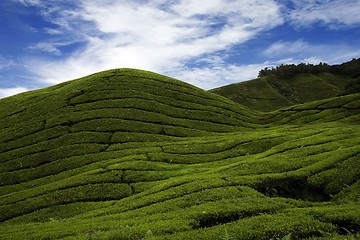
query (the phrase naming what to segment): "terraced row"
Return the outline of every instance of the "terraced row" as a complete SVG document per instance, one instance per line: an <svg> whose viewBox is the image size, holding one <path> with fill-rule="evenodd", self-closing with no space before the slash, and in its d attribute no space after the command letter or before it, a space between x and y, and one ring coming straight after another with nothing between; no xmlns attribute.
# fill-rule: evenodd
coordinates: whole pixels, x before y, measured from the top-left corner
<svg viewBox="0 0 360 240"><path fill-rule="evenodd" d="M299 105L296 105L276 111L264 115L263 118L264 123L279 125L290 124L304 124L311 123L313 124L329 122L337 122L355 124L360 124L360 93L357 94L347 95L339 97L327 99Z"/></svg>
<svg viewBox="0 0 360 240"><path fill-rule="evenodd" d="M150 229L155 234L183 238L206 235L228 223L234 224L240 221L259 221L261 214L269 215L280 221L280 217L290 218L289 211L300 206L309 210L305 217L304 224L314 224L325 231L341 231L325 221L318 221L311 209L319 206L330 211L337 207L336 203L346 203L359 197L358 187L360 178L358 172L360 150L358 146L360 142L357 127L340 127L335 129L330 125L322 130L311 128L305 130L293 127L220 135L207 138L189 138L174 142L124 143L121 150L126 156L106 160L68 171L63 171L57 175L24 183L34 185L32 189L22 188L0 198L2 220L9 220L4 225L10 228L14 222L21 225L11 229L21 235L22 223L45 221L46 226L53 224L50 219L69 218L85 225L95 220L102 223L95 228L98 234L109 234L115 231L114 221L123 226L130 226L126 232L133 236L140 236ZM79 233L77 228L69 227L61 236L75 235ZM317 236L313 231L299 230L298 235ZM225 228L230 233L234 231L227 224ZM162 221L161 229L157 227L156 221ZM270 235L277 236L278 233L268 230ZM353 211L352 204L343 206ZM44 234L44 239L55 233ZM253 240L260 236L254 233ZM73 212L65 213L69 207ZM86 235L85 229L80 234ZM283 228L279 233L285 234ZM36 182L44 180L40 185ZM347 172L346 178L342 173ZM142 225L149 229L142 229ZM355 217L352 221L358 222Z"/></svg>
<svg viewBox="0 0 360 240"><path fill-rule="evenodd" d="M0 100L0 239L143 239L280 239L290 235L295 239L308 238L315 239L327 234L343 239L356 234L360 225L358 204L360 200L360 161L359 94L350 95L291 107L266 114L254 112L226 99L173 79L147 72L125 69L107 71L45 89Z"/></svg>
<svg viewBox="0 0 360 240"><path fill-rule="evenodd" d="M249 122L255 115L248 111L241 111L242 108L224 98L209 94L190 85L162 76L151 73L123 69L104 72L99 74L46 89L27 93L22 96L6 99L1 106L2 113L0 135L0 186L15 184L50 175L79 166L78 162L66 164L62 160L72 158L86 154L95 154L106 152L112 145L132 141L167 141L176 137L209 135L215 132L227 132L236 131L243 127L255 126L256 124ZM96 161L96 157L92 157L86 164Z"/></svg>
<svg viewBox="0 0 360 240"><path fill-rule="evenodd" d="M189 109L207 111L209 115L216 113L241 116L246 117L249 121L255 114L226 99L213 94L209 94L188 84L158 75L153 73L141 72L140 76L136 75L141 71L133 71L124 69L119 70L108 71L89 76L85 78L68 82L65 84L38 91L30 92L25 94L18 98L14 97L3 100L1 111L2 115L1 119L3 128L14 125L14 123L28 121L37 121L47 119L51 115L59 114L63 108L73 107L77 104L115 99L138 98L149 101L163 103L159 107L165 106L179 107L171 111L175 112L181 108L185 110ZM151 104L145 104L146 109L153 112L154 108ZM165 114L168 109L163 110L160 108L156 111ZM29 113L31 113L32 118L29 118ZM206 119L206 114L202 119ZM105 104L109 107L109 103Z"/></svg>

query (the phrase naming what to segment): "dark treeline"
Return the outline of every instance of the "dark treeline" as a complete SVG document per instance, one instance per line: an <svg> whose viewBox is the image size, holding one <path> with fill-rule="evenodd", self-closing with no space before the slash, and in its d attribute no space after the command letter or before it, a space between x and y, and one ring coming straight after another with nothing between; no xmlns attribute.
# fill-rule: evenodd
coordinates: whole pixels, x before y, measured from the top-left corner
<svg viewBox="0 0 360 240"><path fill-rule="evenodd" d="M348 75L354 78L360 77L360 58L356 59L355 58L350 61L342 64L336 65L330 65L321 62L317 65L301 63L297 65L293 64L287 65L281 65L276 67L270 68L266 68L259 71L258 77L269 76L274 76L281 79L288 79L301 73L305 73L316 74L320 73L327 72L334 74L339 74Z"/></svg>

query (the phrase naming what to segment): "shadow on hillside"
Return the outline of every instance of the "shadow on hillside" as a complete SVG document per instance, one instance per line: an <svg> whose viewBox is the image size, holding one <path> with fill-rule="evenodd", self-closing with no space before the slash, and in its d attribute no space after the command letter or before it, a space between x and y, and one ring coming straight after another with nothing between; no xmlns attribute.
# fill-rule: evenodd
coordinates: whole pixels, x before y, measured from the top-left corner
<svg viewBox="0 0 360 240"><path fill-rule="evenodd" d="M294 177L287 177L289 178L275 179L267 179L261 183L261 185L253 187L258 191L269 197L281 197L307 201L312 202L323 202L331 200L331 196L324 191L324 189L319 188L315 188L309 185L306 178Z"/></svg>

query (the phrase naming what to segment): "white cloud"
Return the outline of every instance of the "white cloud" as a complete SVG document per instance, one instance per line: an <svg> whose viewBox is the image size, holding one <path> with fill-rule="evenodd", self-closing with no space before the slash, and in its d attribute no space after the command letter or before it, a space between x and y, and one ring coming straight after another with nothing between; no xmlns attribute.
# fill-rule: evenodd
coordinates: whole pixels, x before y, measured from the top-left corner
<svg viewBox="0 0 360 240"><path fill-rule="evenodd" d="M285 64L298 63L302 62L316 64L320 62L326 62L329 64L335 64L342 63L348 61L353 58L358 58L360 54L360 49L355 47L342 44L312 44L300 39L292 42L288 41L282 41L276 42L268 47L263 51L263 55L272 59L280 59L276 62Z"/></svg>
<svg viewBox="0 0 360 240"><path fill-rule="evenodd" d="M59 35L64 33L59 29L45 28L44 30L47 34L54 35Z"/></svg>
<svg viewBox="0 0 360 240"><path fill-rule="evenodd" d="M59 56L61 55L61 51L57 48L57 44L44 42L40 42L40 43L27 47L32 50L39 50L45 52L46 52Z"/></svg>
<svg viewBox="0 0 360 240"><path fill-rule="evenodd" d="M250 80L256 78L260 70L266 67L273 66L269 63L261 63L263 64L239 65L215 65L210 67L200 68L184 69L180 69L176 72L173 72L173 77L183 80L207 90L230 84L243 81Z"/></svg>
<svg viewBox="0 0 360 240"><path fill-rule="evenodd" d="M269 46L264 52L264 54L270 57L276 57L285 55L292 55L306 51L310 48L309 44L305 42L302 40L297 40L293 42L281 41L279 41Z"/></svg>
<svg viewBox="0 0 360 240"><path fill-rule="evenodd" d="M39 5L41 0L18 0L19 2L27 6L34 5Z"/></svg>
<svg viewBox="0 0 360 240"><path fill-rule="evenodd" d="M0 56L0 71L3 70L9 69L10 68L16 65L16 64L13 59L11 59Z"/></svg>
<svg viewBox="0 0 360 240"><path fill-rule="evenodd" d="M13 88L0 88L0 98L3 98L14 95L24 92L31 90L23 87L15 87Z"/></svg>
<svg viewBox="0 0 360 240"><path fill-rule="evenodd" d="M264 31L283 23L279 7L274 1L264 0L214 0L201 4L195 0L182 0L176 1L164 0L136 1L114 0L105 1L87 0L82 0L76 11L61 8L61 4L48 7L43 15L60 26L61 30L85 43L83 47L60 61L33 59L29 59L29 66L41 81L53 84L110 68L129 67L149 70L161 73L177 74L177 69L183 69L190 79L194 79L195 75L191 77L189 73L198 74L191 66L187 68L187 63L204 55L216 55L220 51L227 51L233 46L244 43ZM59 49L55 46L44 43L37 45L38 49L58 54ZM203 71L218 71L216 81L221 81L220 75L224 70L210 66ZM237 73L237 67L231 66L226 66L225 71L232 70ZM58 33L59 29L54 29L53 33ZM51 18L51 14L55 14L56 18ZM46 1L54 4L57 1ZM51 29L45 30L52 34ZM41 5L40 1L34 1ZM61 15L58 11L62 11Z"/></svg>
<svg viewBox="0 0 360 240"><path fill-rule="evenodd" d="M285 17L295 25L304 26L320 22L333 26L360 24L359 1L323 0L294 0L290 1L274 0L211 0L202 5L196 0L136 0L132 1L122 0L82 0L76 1L64 0L60 3L56 0L21 0L24 4L36 6L41 9L44 18L56 25L56 27L43 29L51 37L29 48L61 56L61 60L30 58L26 61L27 66L41 83L53 84L87 75L102 70L125 67L144 69L172 76L191 83L202 88L209 89L222 85L255 78L260 69L278 64L325 61L330 64L343 62L360 55L360 51L351 46L337 45L312 44L301 39L292 42L286 41L278 41L265 49L262 56L271 62L247 65L226 63L227 58L231 56L231 51L234 46L240 45L283 23ZM84 44L72 53L62 56L61 47L80 42ZM281 7L281 2L293 2L293 9Z"/></svg>
<svg viewBox="0 0 360 240"><path fill-rule="evenodd" d="M294 9L289 12L289 17L291 21L295 24L299 26L305 27L314 23L321 22L331 27L338 27L346 25L360 25L360 0L292 0L294 5Z"/></svg>

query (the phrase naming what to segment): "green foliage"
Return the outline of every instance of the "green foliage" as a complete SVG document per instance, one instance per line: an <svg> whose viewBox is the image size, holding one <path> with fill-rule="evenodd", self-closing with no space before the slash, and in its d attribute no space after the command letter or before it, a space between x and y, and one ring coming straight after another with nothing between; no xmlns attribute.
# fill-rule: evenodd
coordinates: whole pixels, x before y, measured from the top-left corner
<svg viewBox="0 0 360 240"><path fill-rule="evenodd" d="M307 90L301 84L313 82L315 76L302 75L292 78L281 90L282 80L265 78L245 83L248 103L260 107L262 102L249 99L251 93L274 101L277 106L289 106L267 114L256 112L220 96L167 77L148 72L129 69L121 69L102 72L45 89L26 93L0 100L0 239L65 239L255 239L351 239L357 237L360 224L358 204L360 200L359 150L360 138L360 93L330 98L299 105L292 105L318 93L325 97L325 86L346 87L334 84L335 75L322 73L314 90ZM299 96L299 89L308 93Z"/></svg>
<svg viewBox="0 0 360 240"><path fill-rule="evenodd" d="M317 65L301 63L297 65L293 64L289 65L281 65L276 67L270 68L272 69L267 68L260 70L258 77L261 77L273 75L279 78L284 79L289 79L300 73L308 73L315 74L324 73L328 72L336 74L343 74L350 75L357 78L360 74L360 58L358 59L352 59L351 61L338 65L330 65L321 62Z"/></svg>
<svg viewBox="0 0 360 240"><path fill-rule="evenodd" d="M345 88L345 90L344 94L351 94L360 92L360 77L357 77L357 78L349 82Z"/></svg>
<svg viewBox="0 0 360 240"><path fill-rule="evenodd" d="M291 233L287 235L280 239L285 240L291 240Z"/></svg>
<svg viewBox="0 0 360 240"><path fill-rule="evenodd" d="M272 68L266 68L260 71L258 78L250 81L230 85L211 90L213 92L221 95L252 109L260 111L271 111L296 104L305 103L329 98L344 95L359 93L360 58L343 64L331 66L323 63L316 65L302 63L297 65L283 65Z"/></svg>

